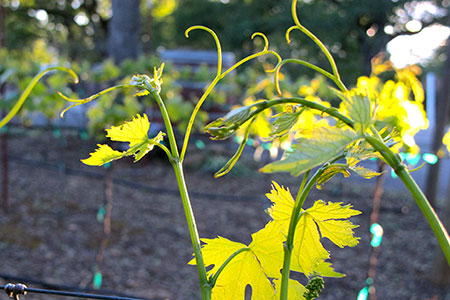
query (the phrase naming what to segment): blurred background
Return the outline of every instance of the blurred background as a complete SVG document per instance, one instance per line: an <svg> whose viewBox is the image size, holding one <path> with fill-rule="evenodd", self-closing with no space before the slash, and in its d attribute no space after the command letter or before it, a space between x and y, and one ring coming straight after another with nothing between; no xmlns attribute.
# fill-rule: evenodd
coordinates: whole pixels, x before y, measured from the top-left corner
<svg viewBox="0 0 450 300"><path fill-rule="evenodd" d="M179 134L185 130L192 108L216 74L217 56L213 39L203 31L192 31L186 39L184 32L191 25L204 25L214 30L219 36L224 54L224 69L264 47L262 39L249 37L256 31L267 35L270 47L284 58L302 58L329 70L327 60L314 43L298 31L291 32L291 44L286 43L285 30L293 25L290 0L53 0L0 0L0 108L5 115L35 74L47 67L60 65L72 68L80 77L80 84L73 84L67 74L53 73L37 85L19 113L7 127L2 128L0 144L1 192L2 213L0 217L0 284L15 281L39 287L109 292L153 299L198 299L196 269L186 265L192 252L174 178L162 153L155 151L140 164L116 162L104 168L87 167L80 163L104 138L104 129L130 119L136 113L147 113L152 123L151 133L161 130L161 117L149 97L132 97L133 91L118 91L68 111L63 120L58 115L68 104L56 92L75 98L87 97L114 84L128 83L133 74L153 74L153 68L165 63L162 94ZM303 25L320 38L334 56L344 82L350 88L364 77L377 76L383 84L390 81L401 82L399 70L406 70L418 81L408 87L407 100L417 104L428 120L409 114L407 120L414 129L404 140L406 146L400 154L411 168L426 165L413 174L446 224L450 227L450 177L446 135L450 111L450 0L411 1L401 0L303 0L298 3L299 17ZM379 179L337 178L311 198L351 203L365 214L353 220L361 227L357 231L362 243L354 249L331 249L336 270L347 273L346 279L328 279L322 299L450 299L450 274L428 226L399 181L387 170ZM257 131L250 138L242 162L225 178L213 179L211 175L225 163L238 146L234 141L212 143L202 129L207 122L223 115L236 105L276 97L272 78L264 71L276 65L276 58L267 54L246 64L223 79L208 99L198 118L196 129L186 160L187 176L202 237L222 236L246 243L250 242L250 234L261 228L268 218L264 211L268 204L264 194L269 191L272 179L296 191L299 179L283 175L258 174L255 170L283 153L279 145L265 141ZM326 80L307 68L287 65L283 70L282 89L291 95L318 97L336 105L337 101L326 85ZM375 247L370 244L374 234L369 231L375 220L384 227L383 243ZM386 170L378 161L369 161L368 168ZM374 70L374 66L384 66L383 72Z"/></svg>

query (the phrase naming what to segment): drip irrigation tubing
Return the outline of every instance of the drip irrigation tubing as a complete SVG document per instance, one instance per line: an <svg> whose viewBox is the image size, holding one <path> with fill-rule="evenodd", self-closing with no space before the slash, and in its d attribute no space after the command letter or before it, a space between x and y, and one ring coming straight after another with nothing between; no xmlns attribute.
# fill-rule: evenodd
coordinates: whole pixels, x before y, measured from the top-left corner
<svg viewBox="0 0 450 300"><path fill-rule="evenodd" d="M143 300L143 298L133 298L116 296L86 293L65 291L53 290L45 289L29 288L22 284L8 284L4 286L0 286L0 290L4 290L12 298L18 300L18 295L26 295L27 293L31 293L51 295L71 297L84 298L92 299L111 300Z"/></svg>
<svg viewBox="0 0 450 300"><path fill-rule="evenodd" d="M100 298L103 299L122 300L127 299L131 299L150 300L149 298L137 297L136 296L111 290L103 289L82 288L77 286L50 283L44 281L31 278L0 273L0 277L5 281L22 282L39 286L45 289L41 290L47 290L55 292L57 291L67 293L78 293L85 294L100 293L96 295L104 297L116 297L114 298ZM0 285L0 290L5 287Z"/></svg>

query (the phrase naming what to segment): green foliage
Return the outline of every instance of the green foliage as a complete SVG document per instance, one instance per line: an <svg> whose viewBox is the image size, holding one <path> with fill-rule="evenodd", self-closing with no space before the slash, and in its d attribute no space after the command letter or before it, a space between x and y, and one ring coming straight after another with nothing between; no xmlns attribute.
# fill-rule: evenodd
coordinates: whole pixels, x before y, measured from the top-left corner
<svg viewBox="0 0 450 300"><path fill-rule="evenodd" d="M347 147L362 137L353 131L341 128L329 127L318 127L309 133L310 138L303 138L294 145L292 151L288 153L285 159L271 163L262 168L260 171L268 173L277 172L289 172L294 176L298 176L306 171L322 164L333 160L339 157Z"/></svg>
<svg viewBox="0 0 450 300"><path fill-rule="evenodd" d="M4 97L5 101L1 101L1 107L9 111L19 99L20 95L19 91L25 90L33 80L35 75L55 62L51 54L42 43L36 42L32 48L20 50L11 50L1 49L0 52L0 84L4 85L8 83ZM69 95L73 94L72 89L66 85L68 80L67 74L59 72L53 72L47 76L46 81L40 81L36 83L28 96L29 101L25 101L19 115L25 123L28 123L33 113L41 113L47 118L51 120L55 119L64 106L64 102L57 96L56 91L62 91Z"/></svg>

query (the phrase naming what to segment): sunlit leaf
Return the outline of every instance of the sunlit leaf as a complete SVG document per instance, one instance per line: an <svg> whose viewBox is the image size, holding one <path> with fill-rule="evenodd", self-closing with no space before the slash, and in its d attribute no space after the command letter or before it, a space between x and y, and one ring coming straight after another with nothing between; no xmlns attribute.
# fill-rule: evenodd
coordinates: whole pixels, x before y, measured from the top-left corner
<svg viewBox="0 0 450 300"><path fill-rule="evenodd" d="M100 166L104 164L108 163L114 160L119 159L125 156L126 154L127 153L114 150L109 146L107 145L101 145L99 144L97 149L92 153L90 153L90 157L86 159L81 160L84 164L94 166Z"/></svg>
<svg viewBox="0 0 450 300"><path fill-rule="evenodd" d="M271 192L266 194L266 197L272 202L272 206L267 210L270 216L279 223L284 225L285 232L290 221L291 216L294 205L294 200L289 190L290 189L285 188L274 181L272 183L272 188Z"/></svg>
<svg viewBox="0 0 450 300"><path fill-rule="evenodd" d="M370 179L377 176L380 176L382 173L374 171L370 169L365 168L361 166L354 166L350 167L350 171L351 170L360 176L367 179Z"/></svg>
<svg viewBox="0 0 450 300"><path fill-rule="evenodd" d="M345 274L340 273L335 271L330 262L322 261L315 267L315 272L321 276L326 277L340 278L345 277Z"/></svg>
<svg viewBox="0 0 450 300"><path fill-rule="evenodd" d="M304 111L301 109L297 111L295 108L296 107L288 106L286 111L283 112L273 117L277 117L273 124L274 128L274 129L270 134L270 135L275 136L281 136L289 132L294 126L298 120L299 116Z"/></svg>
<svg viewBox="0 0 450 300"><path fill-rule="evenodd" d="M256 256L267 277L276 278L280 277L280 269L282 268L283 256L283 242L285 241L285 237L282 232L279 224L271 221L262 229L252 235L252 241L249 246L251 250Z"/></svg>
<svg viewBox="0 0 450 300"><path fill-rule="evenodd" d="M373 117L372 108L373 106L368 96L360 94L356 92L350 92L345 94L337 91L336 92L343 102L342 103L345 108L348 112L349 117L354 121L355 130L361 134L364 134L368 127L372 125Z"/></svg>
<svg viewBox="0 0 450 300"><path fill-rule="evenodd" d="M113 149L106 145L99 145L99 148L87 159L82 160L83 163L90 165L102 165L113 160L121 158L125 156L134 156L136 162L140 160L143 156L153 149L155 145L159 144L163 139L165 133L159 132L155 137L150 139L148 136L148 131L150 127L150 123L145 113L142 117L138 114L133 119L119 126L112 126L110 129L106 129L107 135L112 141L127 142L129 143L129 149L124 152L120 152Z"/></svg>
<svg viewBox="0 0 450 300"><path fill-rule="evenodd" d="M232 259L219 276L212 291L212 300L227 300L231 299L240 300L244 300L246 287L250 284L252 291L252 300L273 300L274 289L268 277L267 272L279 275L279 269L281 268L283 248L282 243L283 238L276 224L271 223L267 224L265 228L252 235L253 239L252 243L248 246L249 250L241 253ZM205 244L202 248L203 258L206 266L213 265L215 266L208 272L208 276L214 275L225 261L233 254L240 249L247 248L247 246L241 243L234 242L222 237L214 239L201 239ZM194 258L189 264L195 264Z"/></svg>
<svg viewBox="0 0 450 300"><path fill-rule="evenodd" d="M269 173L278 172L289 172L294 176L298 176L308 170L331 160L335 158L343 152L347 147L349 145L360 138L355 132L341 128L329 127L320 127L314 129L311 133L311 138L298 140L300 141L293 146L293 151L287 153L286 158L269 164L260 169L261 172Z"/></svg>
<svg viewBox="0 0 450 300"><path fill-rule="evenodd" d="M303 295L305 293L306 289L302 284L295 280L289 279L288 288L288 300L300 300L305 299ZM276 293L274 299L280 299L281 280L279 279L275 279L274 281Z"/></svg>
<svg viewBox="0 0 450 300"><path fill-rule="evenodd" d="M217 119L209 124L205 127L205 131L209 133L212 137L212 139L225 139L229 137L237 131L241 125L247 121L252 111L252 107L244 106L234 109L224 116L224 117Z"/></svg>
<svg viewBox="0 0 450 300"><path fill-rule="evenodd" d="M342 206L342 203L334 203L330 202L326 203L318 199L313 206L305 211L316 222L319 227L320 231L322 237L326 237L339 247L349 246L352 247L358 245L358 238L353 237L353 229L357 227L357 225L353 225L349 220L338 220L341 219L346 219L362 213L351 208L351 205Z"/></svg>
<svg viewBox="0 0 450 300"><path fill-rule="evenodd" d="M236 152L223 167L214 174L214 177L217 178L226 174L231 171L231 170L240 157L246 144L248 140L248 135L249 137L251 127L255 119L252 119L252 120L249 125L248 125L242 141L241 142Z"/></svg>
<svg viewBox="0 0 450 300"><path fill-rule="evenodd" d="M163 139L165 134L163 132L159 132L156 137L146 140L139 144L136 144L127 151L127 155L134 155L135 157L134 163L138 161L149 152L153 149L156 144L160 143Z"/></svg>
<svg viewBox="0 0 450 300"><path fill-rule="evenodd" d="M312 274L316 274L324 276L340 277L342 274L336 272L331 268L331 264L325 262L329 257L329 253L323 246L320 241L320 237L326 237L339 247L348 246L355 246L358 242L358 238L353 236L353 229L357 227L347 220L350 217L360 214L360 212L352 209L350 205L343 206L341 203L326 203L321 200L317 200L312 207L302 211L301 217L297 224L294 239L294 246L292 255L291 270L301 272L308 276ZM284 234L287 235L289 226L290 218L294 205L294 201L289 191L274 182L272 192L266 196L274 203L268 211L273 220L280 225Z"/></svg>
<svg viewBox="0 0 450 300"><path fill-rule="evenodd" d="M139 114L131 120L133 121L128 121L123 124L119 126L113 126L109 129L105 130L107 131L106 137L109 137L112 141L129 142L129 146L132 147L147 141L148 139L148 131L150 127L150 123L146 114L143 114L142 118Z"/></svg>
<svg viewBox="0 0 450 300"><path fill-rule="evenodd" d="M325 183L326 183L337 174L343 174L345 178L346 177L350 176L350 174L347 169L346 167L338 165L329 165L324 171L317 181L316 186L318 189L322 189Z"/></svg>
<svg viewBox="0 0 450 300"><path fill-rule="evenodd" d="M355 165L361 161L362 161L375 158L379 158L381 157L379 153L374 151L373 147L364 140L360 140L360 141L354 144L346 153L346 157L347 165L350 167L357 166Z"/></svg>

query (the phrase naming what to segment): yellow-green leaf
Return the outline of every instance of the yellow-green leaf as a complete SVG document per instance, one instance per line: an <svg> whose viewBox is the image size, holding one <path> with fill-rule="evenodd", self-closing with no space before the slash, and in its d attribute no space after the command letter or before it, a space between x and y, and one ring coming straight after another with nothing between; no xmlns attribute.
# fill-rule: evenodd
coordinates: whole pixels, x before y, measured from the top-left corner
<svg viewBox="0 0 450 300"><path fill-rule="evenodd" d="M341 173L342 174L346 177L350 176L350 174L347 169L346 167L338 165L329 165L324 171L317 181L316 185L317 189L322 189L325 183L327 183L330 179L336 175Z"/></svg>
<svg viewBox="0 0 450 300"><path fill-rule="evenodd" d="M305 299L303 295L305 293L306 289L302 284L295 280L289 279L288 288L288 300L301 300ZM280 299L281 281L280 279L275 279L274 282L276 291L276 295L274 299Z"/></svg>
<svg viewBox="0 0 450 300"><path fill-rule="evenodd" d="M322 261L324 262L321 262L316 266L315 271L318 274L323 277L329 277L340 278L345 277L345 274L340 273L335 271L330 262Z"/></svg>
<svg viewBox="0 0 450 300"><path fill-rule="evenodd" d="M163 132L159 132L154 138L144 141L140 144L135 145L132 147L127 151L127 155L134 155L135 157L134 163L138 161L150 151L153 150L154 146L159 143L163 140L165 134Z"/></svg>
<svg viewBox="0 0 450 300"><path fill-rule="evenodd" d="M297 121L304 109L296 110L295 107L289 106L288 106L286 111L283 112L274 116L274 117L278 118L273 122L274 130L269 134L272 136L280 136L284 135L289 132L296 123Z"/></svg>
<svg viewBox="0 0 450 300"><path fill-rule="evenodd" d="M150 123L146 114L143 114L142 118L139 114L131 120L133 121L128 121L123 124L119 126L113 126L109 129L106 130L107 134L106 137L108 137L113 141L128 142L130 147L131 148L136 145L140 144L148 140L148 132L150 127Z"/></svg>
<svg viewBox="0 0 450 300"><path fill-rule="evenodd" d="M353 236L353 230L356 226L347 220L350 217L360 214L360 212L352 209L350 205L342 206L342 203L328 203L328 205L319 199L310 209L302 210L302 214L297 224L294 239L294 245L291 266L291 270L301 272L308 276L312 274L318 274L322 276L332 275L334 278L338 273L334 272L325 260L329 259L329 254L320 242L321 237L326 237L340 247L347 246L355 246L358 242L358 238ZM273 182L273 189L267 196L273 203L272 207L268 209L269 215L273 218L274 222L279 224L284 234L287 235L289 226L290 218L294 205L294 201L289 191Z"/></svg>
<svg viewBox="0 0 450 300"><path fill-rule="evenodd" d="M231 170L240 157L247 142L250 133L251 125L252 127L254 120L255 122L255 118L253 118L248 126L246 130L242 141L236 152L224 166L214 174L214 177L217 178L222 176L226 174L231 171Z"/></svg>
<svg viewBox="0 0 450 300"><path fill-rule="evenodd" d="M246 287L250 285L252 289L252 300L272 300L274 293L273 287L262 267L254 252L251 250L242 252L232 259L220 274L212 291L212 300L244 300ZM203 258L206 266L215 265L208 273L209 276L214 275L223 263L235 252L248 246L241 243L234 242L222 237L214 239L201 239L205 244L202 248ZM195 259L190 262L190 264L195 264Z"/></svg>
<svg viewBox="0 0 450 300"><path fill-rule="evenodd" d="M298 140L298 144L293 145L293 151L288 153L285 159L271 163L263 167L260 171L268 173L279 172L289 172L294 176L298 176L307 170L315 167L331 160L343 153L347 146L360 138L355 132L341 128L331 127L319 127L312 130L310 134L311 138Z"/></svg>
<svg viewBox="0 0 450 300"><path fill-rule="evenodd" d="M370 179L377 176L380 176L382 173L374 171L370 169L365 168L361 166L354 166L349 168L351 170L360 176L367 179Z"/></svg>
<svg viewBox="0 0 450 300"><path fill-rule="evenodd" d="M146 114L143 114L142 118L139 114L131 120L119 126L113 126L109 129L106 129L107 135L112 141L129 142L129 149L125 152L120 152L113 149L106 145L99 145L99 148L93 153L91 153L91 157L82 161L86 164L91 165L102 165L115 159L121 158L125 156L135 156L135 162L139 161L143 156L153 149L155 145L159 144L163 140L164 134L163 132L159 132L154 138L149 139L148 135L148 131L150 127L150 123Z"/></svg>
<svg viewBox="0 0 450 300"><path fill-rule="evenodd" d="M280 270L282 267L283 259L284 255L283 244L286 238L282 232L280 225L272 221L271 221L262 229L252 235L252 241L249 247L256 256L267 277L276 278L280 277Z"/></svg>
<svg viewBox="0 0 450 300"><path fill-rule="evenodd" d="M320 241L320 235L317 226L312 217L305 213L300 219L297 224L294 239L294 245L292 253L291 266L291 270L301 272L308 276L312 275L319 263L329 258L330 256L327 250L323 246Z"/></svg>
<svg viewBox="0 0 450 300"><path fill-rule="evenodd" d="M266 194L266 197L274 204L267 210L272 219L281 224L284 231L287 231L289 225L290 219L294 205L294 200L289 190L281 186L277 183L273 181L272 184L272 188L271 192Z"/></svg>
<svg viewBox="0 0 450 300"><path fill-rule="evenodd" d="M114 150L110 147L107 145L103 145L97 144L98 148L92 153L90 153L90 157L86 159L81 160L84 164L94 166L100 166L107 163L117 159L119 159L125 156L127 152L122 152Z"/></svg>
<svg viewBox="0 0 450 300"><path fill-rule="evenodd" d="M367 129L372 123L373 115L372 108L373 106L368 96L362 95L355 92L346 94L336 91L338 95L343 101L343 105L348 112L349 117L355 122L355 130L361 134L364 134Z"/></svg>

